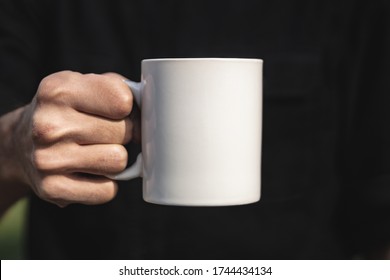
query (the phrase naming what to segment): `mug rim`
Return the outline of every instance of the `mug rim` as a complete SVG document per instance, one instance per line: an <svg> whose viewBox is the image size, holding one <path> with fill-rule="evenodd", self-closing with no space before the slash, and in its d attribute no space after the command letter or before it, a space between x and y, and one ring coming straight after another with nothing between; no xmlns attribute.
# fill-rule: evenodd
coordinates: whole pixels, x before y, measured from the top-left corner
<svg viewBox="0 0 390 280"><path fill-rule="evenodd" d="M222 61L229 62L249 62L262 63L263 61L262 59L256 58L234 58L214 57L195 57L193 58L155 58L143 59L142 62L185 62L198 61L203 62L210 61L219 61L224 62Z"/></svg>

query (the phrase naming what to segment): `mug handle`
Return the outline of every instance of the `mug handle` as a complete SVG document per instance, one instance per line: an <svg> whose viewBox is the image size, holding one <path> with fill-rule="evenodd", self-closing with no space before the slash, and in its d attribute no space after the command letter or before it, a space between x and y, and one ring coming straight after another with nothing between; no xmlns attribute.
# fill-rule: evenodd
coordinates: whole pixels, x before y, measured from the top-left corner
<svg viewBox="0 0 390 280"><path fill-rule="evenodd" d="M143 176L143 158L142 153L139 153L135 162L130 167L119 173L114 175L107 175L108 178L116 180L128 180ZM133 95L135 101L140 108L141 108L142 96L142 90L143 86L142 82L137 83L137 82L132 81L128 80L123 80L129 87Z"/></svg>

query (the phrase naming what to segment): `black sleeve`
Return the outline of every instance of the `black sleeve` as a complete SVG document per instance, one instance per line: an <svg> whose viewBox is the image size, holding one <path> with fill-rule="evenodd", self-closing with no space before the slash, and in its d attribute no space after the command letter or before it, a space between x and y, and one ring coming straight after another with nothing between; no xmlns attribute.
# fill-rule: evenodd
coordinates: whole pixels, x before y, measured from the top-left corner
<svg viewBox="0 0 390 280"><path fill-rule="evenodd" d="M342 226L346 228L348 243L358 252L371 251L390 247L390 40L390 2L385 0L376 0L374 1L357 1L345 34L346 46L342 52L340 75L342 102L340 108L342 122L341 126L342 144L339 151L342 156L342 172L344 188L343 198L341 205L344 214Z"/></svg>
<svg viewBox="0 0 390 280"><path fill-rule="evenodd" d="M38 8L36 1L28 0L0 0L0 94L1 98L0 103L0 115L12 110L29 102L34 94L38 84L41 63L40 59L41 55L40 39L42 35L40 32L40 18L37 12Z"/></svg>

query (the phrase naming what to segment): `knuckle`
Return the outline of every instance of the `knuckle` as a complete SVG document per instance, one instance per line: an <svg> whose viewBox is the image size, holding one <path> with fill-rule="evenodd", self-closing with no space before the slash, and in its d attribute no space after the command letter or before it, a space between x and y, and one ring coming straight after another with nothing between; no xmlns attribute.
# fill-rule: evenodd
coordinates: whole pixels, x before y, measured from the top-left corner
<svg viewBox="0 0 390 280"><path fill-rule="evenodd" d="M125 91L120 91L122 92L118 92L117 102L116 106L117 112L119 116L124 117L128 116L131 112L133 105L133 97L130 93Z"/></svg>
<svg viewBox="0 0 390 280"><path fill-rule="evenodd" d="M70 71L62 71L47 76L41 80L38 87L37 94L36 98L37 98L38 103L60 101L62 100L69 90L67 87L69 78L73 77L74 73Z"/></svg>
<svg viewBox="0 0 390 280"><path fill-rule="evenodd" d="M130 91L125 83L119 78L115 76L104 76L104 79L106 79L108 87L109 87L114 103L112 104L116 114L120 118L124 118L130 114L133 106L133 97Z"/></svg>
<svg viewBox="0 0 390 280"><path fill-rule="evenodd" d="M60 86L61 84L56 76L56 74L52 74L42 79L38 87L37 96L38 103L39 102L46 102L51 100L54 99L54 96L58 96L60 91L61 91Z"/></svg>
<svg viewBox="0 0 390 280"><path fill-rule="evenodd" d="M127 151L126 150L123 146L119 145L115 145L117 146L113 146L113 147L110 154L113 167L116 171L120 171L126 168L128 157Z"/></svg>
<svg viewBox="0 0 390 280"><path fill-rule="evenodd" d="M41 143L43 144L55 142L58 138L58 134L59 130L58 126L52 121L52 119L45 117L41 113L37 113L33 115L32 120L32 126L31 131L32 139L34 143Z"/></svg>
<svg viewBox="0 0 390 280"><path fill-rule="evenodd" d="M50 153L47 153L45 150L41 149L37 149L33 152L32 157L32 163L35 169L42 172L48 171L52 169L52 165L50 162Z"/></svg>
<svg viewBox="0 0 390 280"><path fill-rule="evenodd" d="M50 177L48 177L44 179L43 178L41 186L38 190L38 195L41 199L52 202L59 201L61 200L60 193L58 190L58 182L55 180L50 179Z"/></svg>
<svg viewBox="0 0 390 280"><path fill-rule="evenodd" d="M42 199L55 204L61 208L65 207L74 202L74 200L68 197L74 196L70 191L68 185L62 180L62 176L54 176L48 175L43 177L41 183L40 188L38 188L37 195Z"/></svg>
<svg viewBox="0 0 390 280"><path fill-rule="evenodd" d="M105 189L102 193L99 200L96 202L99 204L107 203L108 202L115 198L116 195L118 191L118 188L116 184L112 184L110 187L106 188Z"/></svg>

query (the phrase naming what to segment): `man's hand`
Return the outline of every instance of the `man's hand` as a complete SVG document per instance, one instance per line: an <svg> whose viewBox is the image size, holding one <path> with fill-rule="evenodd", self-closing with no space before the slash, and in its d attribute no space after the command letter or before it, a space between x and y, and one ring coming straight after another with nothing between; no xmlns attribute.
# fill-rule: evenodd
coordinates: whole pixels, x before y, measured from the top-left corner
<svg viewBox="0 0 390 280"><path fill-rule="evenodd" d="M25 108L16 131L16 136L15 140L18 144L18 160L22 166L24 182L32 187L35 193L43 199L63 207L71 203L98 204L107 202L115 197L117 190L117 183L103 176L121 172L127 165L127 153L123 145L131 140L134 135L134 127L139 127L128 117L133 108L133 100L131 92L120 76L115 74L107 74L103 75L89 74L84 75L76 72L65 71L50 75L42 80L33 101Z"/></svg>

